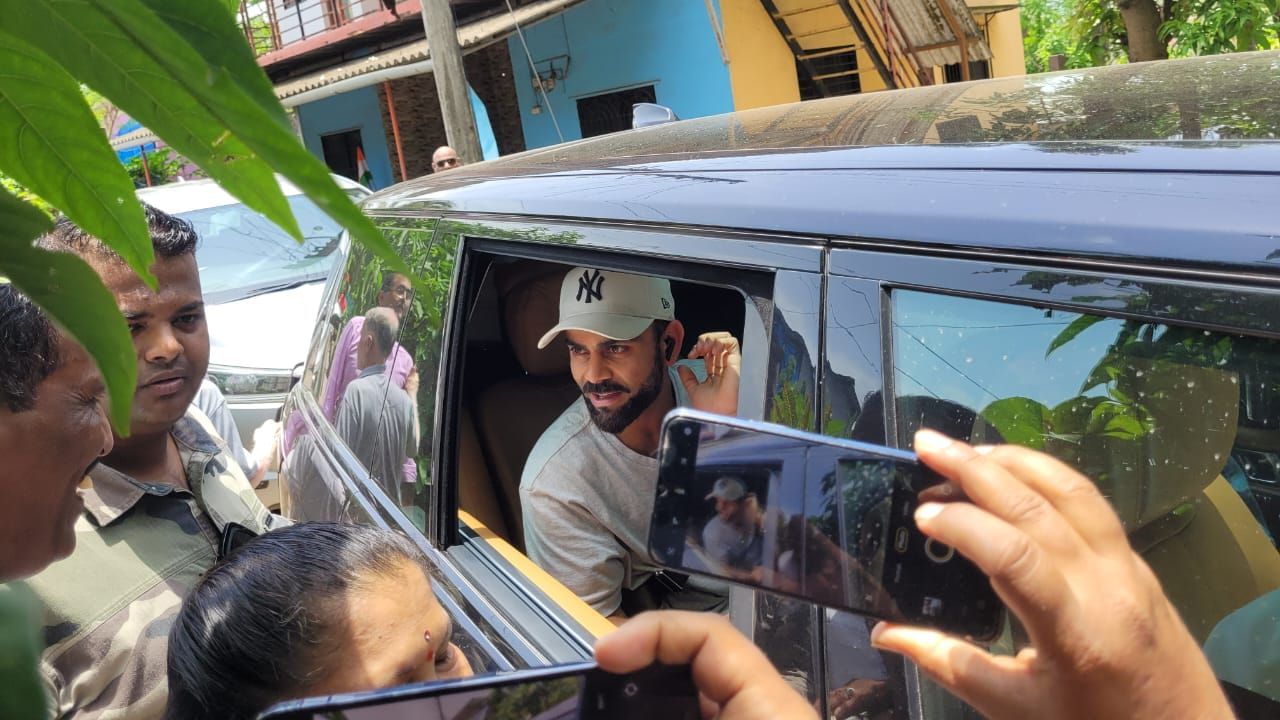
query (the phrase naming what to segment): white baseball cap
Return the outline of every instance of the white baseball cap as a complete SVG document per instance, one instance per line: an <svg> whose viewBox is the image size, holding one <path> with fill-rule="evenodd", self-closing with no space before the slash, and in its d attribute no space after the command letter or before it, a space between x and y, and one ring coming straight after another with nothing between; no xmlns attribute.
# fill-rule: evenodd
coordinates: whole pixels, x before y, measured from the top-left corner
<svg viewBox="0 0 1280 720"><path fill-rule="evenodd" d="M538 349L548 346L559 333L566 330L582 330L592 332L614 340L629 340L638 336L655 320L674 320L674 302L668 280L651 276L630 274L577 266L566 275L561 288L559 306L559 322L539 339Z"/></svg>
<svg viewBox="0 0 1280 720"><path fill-rule="evenodd" d="M712 491L705 496L706 501L715 498L729 501L737 501L742 499L746 494L742 481L735 477L729 476L722 476L715 481Z"/></svg>

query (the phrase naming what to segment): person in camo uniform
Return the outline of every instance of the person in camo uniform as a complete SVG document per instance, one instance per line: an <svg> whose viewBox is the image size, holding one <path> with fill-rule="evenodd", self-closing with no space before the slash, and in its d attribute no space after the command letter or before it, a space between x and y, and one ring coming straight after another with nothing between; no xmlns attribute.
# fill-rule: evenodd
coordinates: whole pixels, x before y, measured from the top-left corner
<svg viewBox="0 0 1280 720"><path fill-rule="evenodd" d="M76 551L29 581L45 608L45 647L40 666L54 717L148 719L162 716L167 697L166 664L168 631L185 594L217 558L223 531L234 524L260 534L277 522L255 496L242 471L207 418L190 404L207 370L209 344L195 252L196 236L190 224L145 206L156 259L151 269L158 282L153 291L111 250L64 219L38 243L45 249L78 254L98 272L130 325L137 354L138 377L129 438L116 437L113 449L89 475L93 486L83 491L84 511L76 521Z"/></svg>

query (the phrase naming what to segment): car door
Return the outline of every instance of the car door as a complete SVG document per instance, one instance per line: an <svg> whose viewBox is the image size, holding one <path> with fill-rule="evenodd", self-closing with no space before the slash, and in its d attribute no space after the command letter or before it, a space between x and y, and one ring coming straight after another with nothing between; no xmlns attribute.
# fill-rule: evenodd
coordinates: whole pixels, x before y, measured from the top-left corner
<svg viewBox="0 0 1280 720"><path fill-rule="evenodd" d="M286 404L281 452L281 513L298 521L320 520L367 523L407 533L423 547L433 565L432 588L455 622L455 638L477 672L503 671L546 661L518 639L514 645L506 624L499 623L487 597L453 566L450 560L422 537L422 516L402 510L395 492L404 476L383 477L378 469L387 465L358 451L359 436L384 433L382 406L370 406L352 422L342 423L344 389L338 379L345 373L354 377L349 343L344 338L355 320L380 303L386 266L365 249L343 241L341 263L326 286L323 306L301 381L293 389ZM453 247L434 244L436 219L428 217L377 221L386 238L407 260L416 264L419 277L444 279L435 285L419 283L401 325L397 343L414 354L414 363L422 375L433 378L439 351L430 344L439 342L440 329L421 308L445 306L453 273ZM423 383L428 403L418 402L419 422L431 428L435 383Z"/></svg>
<svg viewBox="0 0 1280 720"><path fill-rule="evenodd" d="M1273 287L1231 275L1170 277L1168 269L1131 261L1101 268L1095 262L1039 264L1032 259L986 258L981 253L911 254L848 248L831 251L826 327L828 351L822 403L831 408L833 429L850 436L908 446L915 430L924 426L977 443L1012 442L1051 452L1096 480L1123 520L1132 544L1152 568L1233 698L1274 701L1274 652L1248 640L1272 625L1280 591L1280 558L1272 531L1276 512L1254 490L1267 481L1266 465L1280 448L1274 429L1280 420L1271 403L1280 362L1276 320L1280 293ZM969 717L973 710L907 668L908 688L924 717ZM1027 644L1026 634L1013 622L991 650L1011 654Z"/></svg>
<svg viewBox="0 0 1280 720"><path fill-rule="evenodd" d="M425 434L417 464L429 484L410 509L389 506L388 516L406 518L401 524L440 551L471 587L482 589L488 611L511 647L525 646L546 663L588 657L593 637L611 628L605 619L573 596L554 577L555 568L538 568L523 554L518 511L511 508L524 455L541 430L579 394L558 363L511 346L522 338L526 344L554 324L555 298L565 271L579 265L671 277L678 311L688 330L685 353L698 331L729 328L742 339L744 354L740 414L811 428L817 417L818 304L821 296L820 249L814 245L707 232L671 232L590 224L538 223L511 218L445 218L432 239L440 247L457 247L452 304L438 303L446 310L433 437ZM737 589L730 596L731 615L815 702L825 694L817 657L821 639L816 608Z"/></svg>

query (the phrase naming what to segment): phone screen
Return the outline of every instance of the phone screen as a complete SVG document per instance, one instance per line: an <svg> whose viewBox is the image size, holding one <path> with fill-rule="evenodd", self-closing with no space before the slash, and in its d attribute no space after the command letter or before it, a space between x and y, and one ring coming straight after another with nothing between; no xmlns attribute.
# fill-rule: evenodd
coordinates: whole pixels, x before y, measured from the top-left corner
<svg viewBox="0 0 1280 720"><path fill-rule="evenodd" d="M696 720L700 717L697 691L688 666L654 665L630 675L613 675L586 663L395 688L390 690L287 702L276 706L262 715L263 720L649 720L656 716L666 720Z"/></svg>
<svg viewBox="0 0 1280 720"><path fill-rule="evenodd" d="M660 473L650 537L651 552L659 563L684 572L710 575L802 598L819 604L896 621L930 625L977 638L991 638L999 628L1002 608L984 574L952 549L925 536L915 527L913 515L923 493L943 480L904 451L791 430L778 426L707 415L683 409L668 415L659 452Z"/></svg>

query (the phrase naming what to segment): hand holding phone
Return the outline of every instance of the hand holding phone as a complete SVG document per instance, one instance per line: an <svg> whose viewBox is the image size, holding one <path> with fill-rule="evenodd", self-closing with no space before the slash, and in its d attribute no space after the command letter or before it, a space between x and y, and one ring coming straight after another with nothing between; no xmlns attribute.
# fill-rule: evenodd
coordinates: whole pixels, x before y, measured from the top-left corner
<svg viewBox="0 0 1280 720"><path fill-rule="evenodd" d="M692 669L692 678L703 701L703 716L727 720L816 720L817 714L801 695L784 681L764 654L723 617L713 614L682 611L654 611L640 614L597 642L596 657L602 669L621 674L634 672L655 662L675 663ZM651 720L666 720L664 715L655 712Z"/></svg>
<svg viewBox="0 0 1280 720"><path fill-rule="evenodd" d="M657 563L681 572L710 575L873 617L937 627L978 639L994 637L1001 626L1003 608L983 572L947 545L918 531L914 518L915 508L945 487L943 478L917 462L910 452L798 431L780 426L677 408L665 418L659 452L659 475L649 540L650 550Z"/></svg>
<svg viewBox="0 0 1280 720"><path fill-rule="evenodd" d="M1205 657L1144 561L1131 549L1119 518L1093 482L1051 456L1016 446L976 448L924 430L915 437L921 460L956 484L968 501L920 506L915 516L924 534L954 547L981 567L1027 629L1033 646L1013 657L995 657L982 648L931 629L882 623L872 632L875 646L906 655L930 676L990 718L1229 718L1233 713Z"/></svg>

